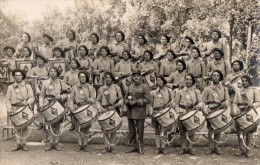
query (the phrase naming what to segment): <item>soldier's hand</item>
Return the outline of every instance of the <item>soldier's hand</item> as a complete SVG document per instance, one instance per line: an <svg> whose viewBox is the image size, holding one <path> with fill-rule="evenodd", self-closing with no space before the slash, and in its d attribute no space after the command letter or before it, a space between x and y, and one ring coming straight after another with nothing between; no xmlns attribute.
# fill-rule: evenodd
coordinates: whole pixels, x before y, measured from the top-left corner
<svg viewBox="0 0 260 165"><path fill-rule="evenodd" d="M30 104L28 103L30 102L24 101L23 100L22 105L26 106Z"/></svg>
<svg viewBox="0 0 260 165"><path fill-rule="evenodd" d="M130 100L130 105L135 105L136 104L136 100Z"/></svg>
<svg viewBox="0 0 260 165"><path fill-rule="evenodd" d="M61 100L61 96L59 95L54 97L58 100Z"/></svg>
<svg viewBox="0 0 260 165"><path fill-rule="evenodd" d="M221 108L227 108L227 106L225 102L221 103Z"/></svg>
<svg viewBox="0 0 260 165"><path fill-rule="evenodd" d="M128 99L124 99L124 103L127 105L130 103Z"/></svg>
<svg viewBox="0 0 260 165"><path fill-rule="evenodd" d="M201 107L197 105L197 106L194 107L195 110L201 110Z"/></svg>

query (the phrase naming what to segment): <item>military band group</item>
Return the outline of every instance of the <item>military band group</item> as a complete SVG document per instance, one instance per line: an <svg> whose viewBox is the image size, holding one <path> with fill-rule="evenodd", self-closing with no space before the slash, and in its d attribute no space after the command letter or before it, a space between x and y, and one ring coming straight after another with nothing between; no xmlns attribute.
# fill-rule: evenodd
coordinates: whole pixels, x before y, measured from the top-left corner
<svg viewBox="0 0 260 165"><path fill-rule="evenodd" d="M6 97L6 108L9 116L15 127L16 141L16 146L12 151L22 150L27 151L26 140L29 134L28 125L37 120L39 130L43 129L47 130L49 143L44 151L56 150L60 152L59 138L62 134L62 126L68 117L72 125L70 131L76 131L78 142L77 151L82 151L88 152L88 145L90 130L94 121L98 121L103 132L104 146L102 153L116 153L116 145L118 140L117 131L122 125L122 117L127 116L128 134L127 144L131 147L125 153L137 152L144 155L144 134L145 120L150 117L155 131L155 154L168 154L166 147L172 137L179 131L181 144L180 155L185 154L196 155L193 146L196 132L200 130L206 122L208 130L209 148L207 154L222 154L219 145L222 135L233 126L237 133L239 148L236 156L252 157L251 149L254 144L254 134L257 130L259 120L258 109L260 101L259 92L252 82L251 77L246 74L243 61L235 60L230 64L225 44L219 41L222 32L215 30L211 31L211 41L203 48L199 46L188 36L184 38L185 43L180 51L175 49L167 35L161 35L161 42L154 47L150 46L144 35L137 35L137 43L130 45L125 42L125 34L121 31L115 32L114 41L105 45L99 43L99 36L95 33L90 35L90 42L82 43L75 42L76 34L74 30L68 30L65 39L51 44L55 41L50 35L43 34L43 45L32 44L30 35L26 32L22 34L22 42L17 45L16 49L10 46L4 47L5 58L1 60L1 65L8 64L8 78L5 82L1 82L2 86L7 88ZM19 68L16 64L18 60L32 61L32 69ZM50 63L51 59L60 60L65 60L65 68L55 66Z"/></svg>

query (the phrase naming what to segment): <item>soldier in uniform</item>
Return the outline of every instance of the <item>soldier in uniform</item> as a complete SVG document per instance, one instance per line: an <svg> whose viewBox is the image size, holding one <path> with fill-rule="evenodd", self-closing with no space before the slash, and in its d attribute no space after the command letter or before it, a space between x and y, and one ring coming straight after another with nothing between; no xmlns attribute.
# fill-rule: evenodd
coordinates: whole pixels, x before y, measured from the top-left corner
<svg viewBox="0 0 260 165"><path fill-rule="evenodd" d="M32 51L33 47L31 43L30 44L31 38L31 37L29 33L27 32L23 32L22 37L22 41L17 45L15 53L16 53L16 58L22 58L22 55L21 54L24 47L29 47Z"/></svg>
<svg viewBox="0 0 260 165"><path fill-rule="evenodd" d="M146 107L151 101L151 96L150 91L148 86L142 83L142 79L141 72L142 71L134 69L132 73L133 80L133 84L131 84L125 97L124 102L127 106L128 130L129 128L128 140L128 144L133 147L125 153L138 152L141 154L144 154L143 146L144 144L143 140L144 136L144 124L147 113Z"/></svg>
<svg viewBox="0 0 260 165"><path fill-rule="evenodd" d="M113 54L115 57L115 63L119 62L119 61L122 57L122 52L125 50L129 50L129 48L126 42L125 41L125 34L121 31L117 31L115 34L115 43L113 43L109 44L109 47L112 55Z"/></svg>
<svg viewBox="0 0 260 165"><path fill-rule="evenodd" d="M179 59L181 59L185 61L187 61L191 59L192 58L191 56L192 46L196 45L195 44L195 43L191 37L187 36L183 39L185 39L185 46L180 52L180 54L184 55L186 57L179 57Z"/></svg>
<svg viewBox="0 0 260 165"><path fill-rule="evenodd" d="M205 106L203 110L206 116L215 111L218 109L223 109L230 110L228 109L227 109L229 105L229 96L227 91L223 85L220 82L224 80L224 77L221 71L220 70L216 70L214 71L213 71L211 76L212 80L212 84L211 85L206 87L203 92L202 95L202 99L204 103ZM212 137L212 133L209 131L208 135L209 143L209 151L206 153L207 155L215 153L219 155L221 155L222 154L219 149L218 145L220 145L218 143L213 141ZM221 133L214 133L214 137L217 142L218 140L219 142ZM208 128L210 128L209 122L208 124Z"/></svg>
<svg viewBox="0 0 260 165"><path fill-rule="evenodd" d="M187 73L192 73L194 75L196 83L199 89L202 91L204 87L204 80L206 69L205 63L204 61L199 58L201 58L201 54L199 48L194 46L194 47L191 48L191 51L192 59L187 62Z"/></svg>
<svg viewBox="0 0 260 165"><path fill-rule="evenodd" d="M186 70L186 63L182 60L177 60L176 62L176 66L177 70L171 74L168 78L167 82L168 82L170 87L174 89L179 88L181 89L182 88L185 86L185 80L184 82L185 75L187 71Z"/></svg>
<svg viewBox="0 0 260 165"><path fill-rule="evenodd" d="M212 55L213 52L211 51L215 48L219 48L218 49L222 50L222 51L224 55L224 61L228 61L229 59L226 45L223 44L220 40L222 34L221 33L219 30L213 29L210 35L210 36L212 40L206 43L206 50L202 53L203 55L203 57L207 58L205 59L207 64L214 59L214 55Z"/></svg>
<svg viewBox="0 0 260 165"><path fill-rule="evenodd" d="M70 91L70 87L61 80L58 78L61 74L61 73L57 67L50 67L49 72L49 76L50 78L45 82L43 84L39 98L39 104L41 111L43 110L45 106L49 105L53 99L55 99L64 107L67 100L67 94L69 89ZM60 122L59 120L58 122L51 125L48 125L48 128L49 132L48 132L50 140L50 144L45 148L45 151L49 151L53 149L55 149L58 151L62 150L58 144L59 140L60 128L60 123L62 122L62 118ZM51 129L53 129L53 134L51 130Z"/></svg>
<svg viewBox="0 0 260 165"><path fill-rule="evenodd" d="M78 50L79 56L78 55L77 59L81 65L81 69L90 70L90 72L93 66L93 61L90 57L89 55L88 57L89 51L89 49L84 45L80 45Z"/></svg>
<svg viewBox="0 0 260 165"><path fill-rule="evenodd" d="M48 68L46 64L49 61L45 57L40 54L36 54L36 56L37 66L32 68L30 72L28 72L29 77L38 76L37 81L45 80L48 79ZM43 115L42 113L38 111L39 126L38 127L39 130L43 128L43 122L44 120ZM39 99L40 89L38 90L37 91L35 87L34 89L36 90L34 91L36 98L37 102L35 103L37 104L39 103ZM33 84L34 86L36 82L34 82Z"/></svg>
<svg viewBox="0 0 260 165"><path fill-rule="evenodd" d="M233 102L233 110L232 112L234 116L238 115L246 111L251 108L253 108L256 110L260 105L260 94L258 90L253 87L252 88L253 84L250 77L246 75L243 75L241 78L242 83L242 87L235 95ZM244 148L242 141L242 137L240 136L245 136L246 138L246 145L249 147L251 147L253 143L253 133L257 131L257 127L251 131L247 133L241 133L237 125L236 128L238 137L239 147L239 151L234 155L238 156L242 156L244 155L249 158L253 156L253 155L250 149L249 148L245 149Z"/></svg>
<svg viewBox="0 0 260 165"><path fill-rule="evenodd" d="M76 52L78 47L78 43L76 41L76 32L73 30L71 29L66 32L66 36L67 38L60 41L54 46L57 47L61 47L65 54L65 58L69 60L69 62L72 58L76 58L75 55Z"/></svg>
<svg viewBox="0 0 260 165"><path fill-rule="evenodd" d="M143 72L150 70L154 70L155 74L155 76L158 76L159 74L159 68L158 63L153 60L154 55L153 55L152 51L148 50L147 49L144 53L144 61L142 62L138 65L138 69L140 69L142 73Z"/></svg>
<svg viewBox="0 0 260 165"><path fill-rule="evenodd" d="M137 37L137 43L134 43L131 49L131 52L130 52L132 56L134 62L135 61L139 61L139 62L143 60L143 55L145 50L149 50L150 49L148 45L147 40L144 35L139 34Z"/></svg>
<svg viewBox="0 0 260 165"><path fill-rule="evenodd" d="M170 74L176 71L176 60L175 60L177 57L175 53L170 49L168 51L167 49L166 56L167 54L167 59L166 59L161 63L160 68L159 75L161 76L165 76L163 77L167 78L171 75Z"/></svg>
<svg viewBox="0 0 260 165"><path fill-rule="evenodd" d="M167 82L163 76L159 76L157 79L157 85L158 87L154 90L151 91L151 102L148 107L149 107L149 115L151 116L156 114L168 107L174 107L173 91L169 88L166 86ZM158 121L153 116L152 121L153 126L155 129L155 146L156 144L155 154L157 154L161 153L165 155L167 155L166 144L161 140L160 135L161 130L160 129L160 125ZM151 112L152 110L152 114Z"/></svg>
<svg viewBox="0 0 260 165"><path fill-rule="evenodd" d="M54 41L52 37L44 33L43 34L43 39L44 43L43 45L39 47L39 53L45 57L45 58L49 59L53 58L53 49L52 42Z"/></svg>
<svg viewBox="0 0 260 165"><path fill-rule="evenodd" d="M97 58L99 57L98 54L98 52L101 46L100 41L99 43L100 39L99 37L96 33L92 33L90 36L90 38L91 42L85 42L84 46L85 44L89 49L89 53L90 57L93 61Z"/></svg>
<svg viewBox="0 0 260 165"><path fill-rule="evenodd" d="M8 114L12 114L18 108L22 106L27 106L31 107L35 100L31 86L23 81L26 77L25 73L21 70L20 69L16 69L12 71L12 74L15 80L14 84L8 86L5 104L6 104L6 107ZM17 146L16 147L11 150L13 151L17 151L21 149L25 151L29 150L27 146L26 145L26 138L25 138L28 134L28 127L25 127L21 129L16 129L16 135L17 133L16 142Z"/></svg>
<svg viewBox="0 0 260 165"><path fill-rule="evenodd" d="M206 76L207 74L207 76L211 76L212 72L212 71L216 70L220 70L224 76L224 80L225 78L230 72L230 66L229 62L224 60L224 54L222 50L217 48L215 48L212 50L213 56L214 54L214 59L208 63L207 68Z"/></svg>
<svg viewBox="0 0 260 165"><path fill-rule="evenodd" d="M21 57L23 58L21 59L28 60L32 60L33 59L32 55L32 51L28 46L24 46L26 47L23 47L21 54L20 58Z"/></svg>
<svg viewBox="0 0 260 165"><path fill-rule="evenodd" d="M81 66L79 62L76 58L73 58L71 61L70 66L70 70L66 72L63 78L64 83L72 87L73 86L78 84L79 82L78 76L79 70L77 69L81 67ZM75 128L76 123L76 119L74 115L71 113L70 112L71 122L71 126L69 130L69 131L73 131Z"/></svg>
<svg viewBox="0 0 260 165"><path fill-rule="evenodd" d="M203 106L202 98L200 90L196 89L195 85L195 78L192 73L187 73L185 76L185 84L186 84L184 88L177 92L176 97L176 110L180 115L184 115L188 113L190 111L195 109L196 110L201 110ZM179 153L181 155L187 153L193 155L195 155L194 151L192 147L192 142L191 144L188 140L187 142L186 136L187 132L184 126L181 122L179 122L180 136L181 143L182 149ZM190 140L193 141L194 141L195 133L190 134L190 132L188 135Z"/></svg>
<svg viewBox="0 0 260 165"><path fill-rule="evenodd" d="M73 86L70 98L70 104L69 106L71 110L75 109L75 108L88 104L92 104L94 107L96 100L96 93L95 88L91 85L89 84L90 76L88 72L83 70L81 70L78 74L79 83L78 84ZM90 126L89 126L85 128L78 129L77 138L78 136L78 145L77 152L81 151L82 149L84 152L88 152L87 147L88 140L89 136L89 132Z"/></svg>
<svg viewBox="0 0 260 165"><path fill-rule="evenodd" d="M166 55L167 50L171 49L170 37L165 34L163 35L162 35L160 40L160 44L157 44L155 48L156 56L155 54L156 58L158 57L161 57L165 55Z"/></svg>
<svg viewBox="0 0 260 165"><path fill-rule="evenodd" d="M120 62L115 65L114 71L115 75L119 77L119 78L123 76L131 75L131 72L134 67L134 64L129 60L131 57L131 55L129 51L128 50L124 50L122 54L122 58L123 58Z"/></svg>
<svg viewBox="0 0 260 165"><path fill-rule="evenodd" d="M103 86L98 90L97 101L97 108L99 113L103 113L109 111L114 110L118 111L116 112L122 115L119 116L122 116L123 111L122 107L123 101L123 99L120 87L116 84L114 84L116 81L113 74L110 72L106 72L104 75L106 84ZM102 133L104 134L105 142L105 149L101 152L104 154L109 153L107 152L116 153L114 149L111 145L116 143L117 135L116 137L116 132L110 133L109 133L105 131Z"/></svg>

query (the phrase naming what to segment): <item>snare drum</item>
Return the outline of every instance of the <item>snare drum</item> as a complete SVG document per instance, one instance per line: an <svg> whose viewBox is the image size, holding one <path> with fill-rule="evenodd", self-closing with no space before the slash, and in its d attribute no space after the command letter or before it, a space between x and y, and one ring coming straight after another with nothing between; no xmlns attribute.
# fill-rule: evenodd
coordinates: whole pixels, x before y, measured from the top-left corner
<svg viewBox="0 0 260 165"><path fill-rule="evenodd" d="M164 131L168 131L172 130L173 127L177 127L177 120L179 116L177 114L172 108L168 107L169 108L166 108L160 111L154 115L154 118L158 121L161 126L161 127Z"/></svg>
<svg viewBox="0 0 260 165"><path fill-rule="evenodd" d="M210 113L208 117L206 117L207 119L210 124L210 130L214 133L220 133L222 132L232 125L233 121L231 116L230 115L230 111L227 109L222 109L218 110L214 112Z"/></svg>
<svg viewBox="0 0 260 165"><path fill-rule="evenodd" d="M55 100L56 101L51 102L49 105L45 106L41 112L43 113L45 119L48 123L48 124L52 125L58 122L64 117L66 113L65 109L61 106L59 102Z"/></svg>
<svg viewBox="0 0 260 165"><path fill-rule="evenodd" d="M92 122L96 117L97 115L97 111L92 105L88 104L89 105L84 105L77 108L72 111L72 112L76 118L78 122L76 123L78 123L78 127L83 128L90 126L91 126Z"/></svg>
<svg viewBox="0 0 260 165"><path fill-rule="evenodd" d="M188 133L195 133L197 131L201 130L205 123L205 117L201 111L197 110L193 110L184 115L181 115L179 119L180 121L186 129Z"/></svg>
<svg viewBox="0 0 260 165"><path fill-rule="evenodd" d="M250 108L250 109L242 113L236 117L234 119L235 123L238 125L239 131L244 132L242 133L247 133L257 128L257 127L259 123L260 117L256 110L254 108ZM259 107L258 109L260 109Z"/></svg>
<svg viewBox="0 0 260 165"><path fill-rule="evenodd" d="M109 133L113 133L117 131L122 125L122 120L118 114L115 110L111 111L108 111L102 114L98 117L98 122L102 130L107 131Z"/></svg>
<svg viewBox="0 0 260 165"><path fill-rule="evenodd" d="M10 114L10 119L14 125L15 128L18 129L22 129L26 127L32 123L37 116L38 115L34 115L32 111L29 107L30 106L22 106L18 108L17 108L14 113Z"/></svg>

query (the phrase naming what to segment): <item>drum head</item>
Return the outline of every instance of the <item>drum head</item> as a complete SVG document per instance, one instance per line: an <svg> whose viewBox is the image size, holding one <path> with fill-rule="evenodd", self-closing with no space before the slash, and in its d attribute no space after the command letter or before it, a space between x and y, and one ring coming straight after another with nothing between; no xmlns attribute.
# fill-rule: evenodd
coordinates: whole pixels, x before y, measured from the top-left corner
<svg viewBox="0 0 260 165"><path fill-rule="evenodd" d="M153 116L156 118L157 118L163 115L169 111L170 109L170 107L169 107L167 108L166 108L162 110L155 115Z"/></svg>
<svg viewBox="0 0 260 165"><path fill-rule="evenodd" d="M184 115L181 115L180 118L181 121L186 120L194 115L195 115L195 112L196 114L198 110L193 110Z"/></svg>
<svg viewBox="0 0 260 165"><path fill-rule="evenodd" d="M82 106L76 108L73 112L75 114L80 112L86 109L91 105L89 104Z"/></svg>
<svg viewBox="0 0 260 165"><path fill-rule="evenodd" d="M115 112L116 111L110 111L106 112L102 114L98 117L98 120L101 121L105 120L111 117Z"/></svg>
<svg viewBox="0 0 260 165"><path fill-rule="evenodd" d="M214 112L211 113L207 118L207 119L211 119L216 117L222 114L225 110L226 109L221 109L219 110L218 110Z"/></svg>

